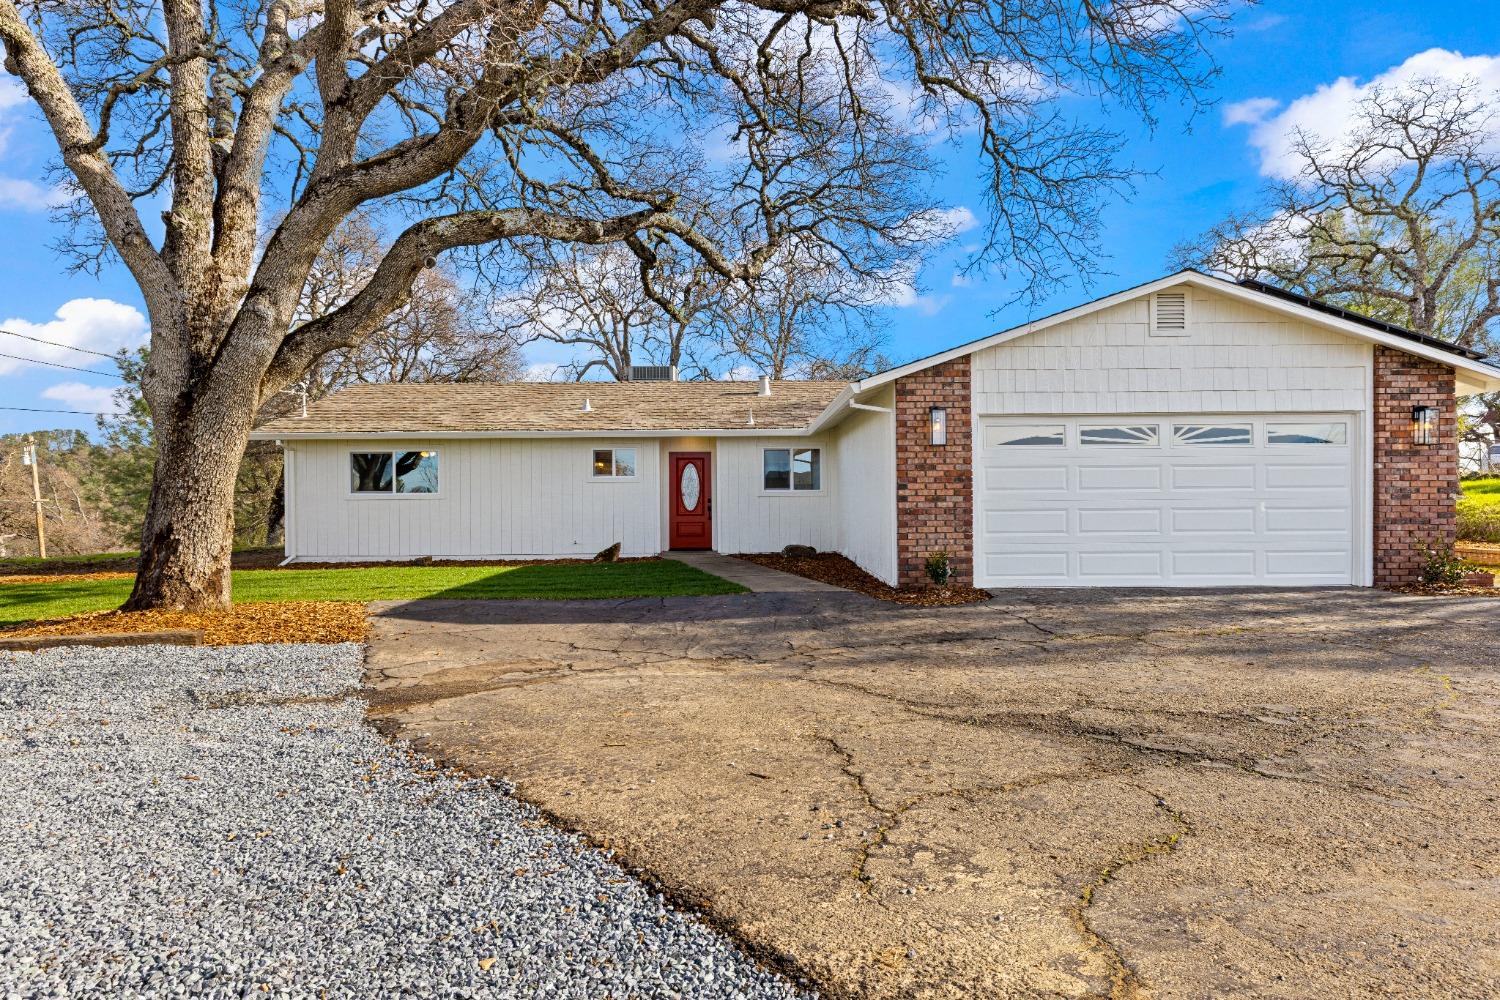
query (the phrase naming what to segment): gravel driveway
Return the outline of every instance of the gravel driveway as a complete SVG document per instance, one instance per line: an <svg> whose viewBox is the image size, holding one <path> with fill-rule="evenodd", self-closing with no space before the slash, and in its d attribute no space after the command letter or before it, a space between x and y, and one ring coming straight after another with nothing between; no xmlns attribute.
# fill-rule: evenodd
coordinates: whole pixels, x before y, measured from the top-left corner
<svg viewBox="0 0 1500 1000"><path fill-rule="evenodd" d="M442 774L366 728L363 703L350 696L361 672L361 648L350 645L54 651L0 657L0 997L160 996L687 997L794 997L797 992L694 919L672 909L603 854L556 830L499 786Z"/></svg>

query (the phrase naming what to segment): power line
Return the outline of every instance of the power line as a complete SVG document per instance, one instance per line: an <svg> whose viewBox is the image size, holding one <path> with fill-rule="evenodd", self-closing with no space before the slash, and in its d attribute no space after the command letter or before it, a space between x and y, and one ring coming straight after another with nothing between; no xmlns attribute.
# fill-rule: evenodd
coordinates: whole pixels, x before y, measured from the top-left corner
<svg viewBox="0 0 1500 1000"><path fill-rule="evenodd" d="M0 406L0 410L9 411L42 413L71 414L99 416L104 415L114 415L109 413L98 411L85 411L66 409L53 409L7 406Z"/></svg>
<svg viewBox="0 0 1500 1000"><path fill-rule="evenodd" d="M0 358L7 358L24 362L64 369L104 377L119 379L123 380L123 376L115 373L105 372L52 362L0 352Z"/></svg>
<svg viewBox="0 0 1500 1000"><path fill-rule="evenodd" d="M46 345L63 348L83 353L114 360L115 356L110 354L54 341L47 340L33 336L19 333L10 330L0 329L0 334L7 335Z"/></svg>

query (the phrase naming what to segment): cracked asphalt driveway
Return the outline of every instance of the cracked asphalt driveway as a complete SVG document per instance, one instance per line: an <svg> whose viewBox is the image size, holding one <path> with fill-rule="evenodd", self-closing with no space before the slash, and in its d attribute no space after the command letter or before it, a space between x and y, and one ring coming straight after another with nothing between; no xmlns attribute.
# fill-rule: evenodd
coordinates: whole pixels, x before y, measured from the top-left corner
<svg viewBox="0 0 1500 1000"><path fill-rule="evenodd" d="M1330 591L1209 593L1016 592L964 608L908 609L851 595L783 594L607 602L427 601L380 607L367 660L371 713L381 725L474 772L502 775L562 822L607 845L781 966L809 977L826 995L872 997L1496 997L1500 986L1500 602Z"/></svg>

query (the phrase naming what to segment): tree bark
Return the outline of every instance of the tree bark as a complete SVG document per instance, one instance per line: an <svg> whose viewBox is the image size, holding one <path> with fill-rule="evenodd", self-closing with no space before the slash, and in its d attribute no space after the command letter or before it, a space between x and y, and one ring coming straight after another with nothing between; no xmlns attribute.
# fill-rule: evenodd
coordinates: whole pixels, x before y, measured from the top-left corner
<svg viewBox="0 0 1500 1000"><path fill-rule="evenodd" d="M270 501L266 521L266 544L271 545L277 544L281 539L285 516L285 459L283 455L282 463Z"/></svg>
<svg viewBox="0 0 1500 1000"><path fill-rule="evenodd" d="M190 410L173 421L155 421L158 447L150 498L143 526L135 586L122 610L167 609L193 611L226 609L231 603L230 561L234 526L234 491L240 457L247 446L253 413L224 411L216 402L214 392L201 399L184 395Z"/></svg>

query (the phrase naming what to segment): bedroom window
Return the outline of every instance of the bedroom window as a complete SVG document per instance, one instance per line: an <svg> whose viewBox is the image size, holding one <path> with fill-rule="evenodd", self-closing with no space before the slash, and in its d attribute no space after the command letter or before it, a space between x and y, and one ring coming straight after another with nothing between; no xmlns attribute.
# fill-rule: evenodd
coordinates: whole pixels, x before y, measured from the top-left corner
<svg viewBox="0 0 1500 1000"><path fill-rule="evenodd" d="M636 448L621 448L619 449L597 449L593 451L592 470L592 477L596 479L632 479L636 477Z"/></svg>
<svg viewBox="0 0 1500 1000"><path fill-rule="evenodd" d="M793 492L816 491L821 489L820 448L803 449L771 448L763 450L763 490L777 492L786 491Z"/></svg>
<svg viewBox="0 0 1500 1000"><path fill-rule="evenodd" d="M435 450L414 451L359 452L350 454L351 492L364 495L432 495L438 492L438 456Z"/></svg>

